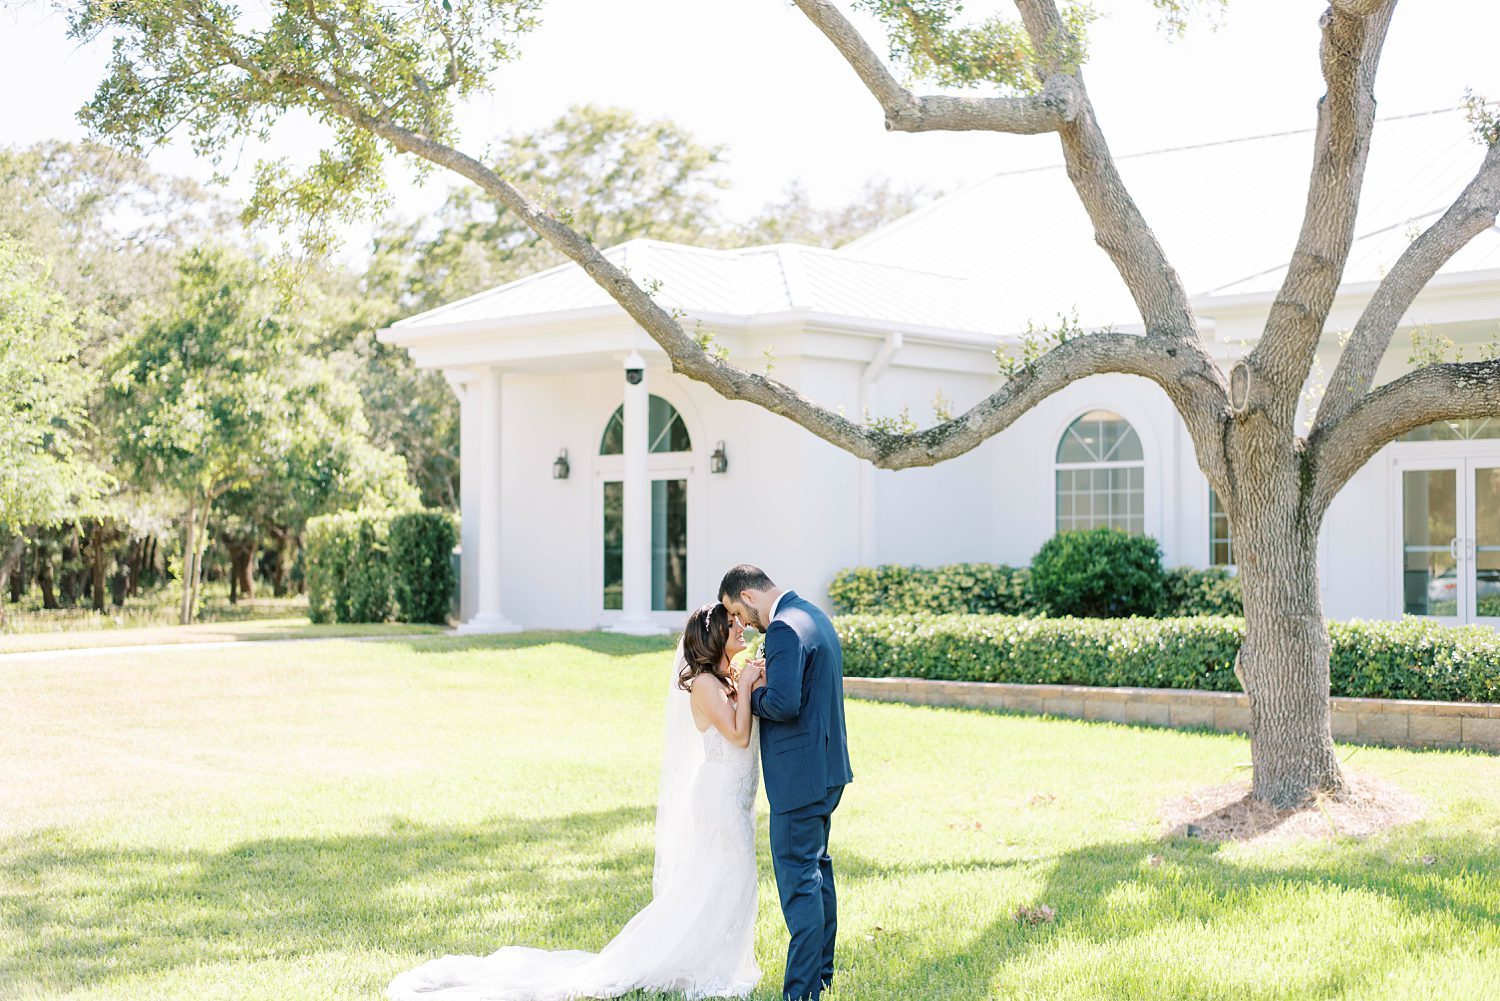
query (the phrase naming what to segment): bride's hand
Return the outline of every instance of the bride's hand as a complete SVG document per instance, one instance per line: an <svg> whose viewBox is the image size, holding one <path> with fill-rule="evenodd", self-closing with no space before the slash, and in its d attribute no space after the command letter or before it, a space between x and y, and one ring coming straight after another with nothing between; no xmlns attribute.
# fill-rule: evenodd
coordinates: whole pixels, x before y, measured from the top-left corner
<svg viewBox="0 0 1500 1001"><path fill-rule="evenodd" d="M759 684L764 685L764 663L759 661L749 661L741 667L738 679L738 689L742 692L752 691Z"/></svg>

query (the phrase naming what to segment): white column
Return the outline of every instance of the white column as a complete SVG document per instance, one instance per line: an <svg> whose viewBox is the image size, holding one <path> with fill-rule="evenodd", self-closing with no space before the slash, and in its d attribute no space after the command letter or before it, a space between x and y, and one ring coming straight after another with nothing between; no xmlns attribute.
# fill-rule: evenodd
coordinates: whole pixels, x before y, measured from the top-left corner
<svg viewBox="0 0 1500 1001"><path fill-rule="evenodd" d="M462 512L465 528L464 562L467 568L471 560L467 539L473 537L477 553L472 577L475 591L471 614L457 630L462 634L518 631L519 627L505 618L501 611L500 590L502 573L501 552L501 405L502 373L498 368L490 367L478 371L466 390L465 403L461 412L461 446L467 446L461 456L461 475L465 484L464 502L477 494L477 511L467 508ZM473 491L466 488L472 478L475 482Z"/></svg>
<svg viewBox="0 0 1500 1001"><path fill-rule="evenodd" d="M651 489L648 466L649 434L649 396L644 361L638 353L632 352L624 362L625 377L623 410L624 458L623 498L623 614L610 631L638 635L656 635L664 632L651 619Z"/></svg>
<svg viewBox="0 0 1500 1001"><path fill-rule="evenodd" d="M478 462L477 430L479 424L477 394L473 391L474 372L460 369L443 371L444 376L460 404L460 539L459 622L466 622L474 616L476 610L478 546L479 477L473 474Z"/></svg>

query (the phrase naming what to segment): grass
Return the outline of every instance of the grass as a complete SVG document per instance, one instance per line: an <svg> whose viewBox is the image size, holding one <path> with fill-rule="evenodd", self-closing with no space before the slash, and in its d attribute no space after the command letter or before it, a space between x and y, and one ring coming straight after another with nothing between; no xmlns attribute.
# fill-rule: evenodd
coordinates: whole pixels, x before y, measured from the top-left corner
<svg viewBox="0 0 1500 1001"><path fill-rule="evenodd" d="M0 998L375 999L392 974L445 952L483 953L505 943L597 949L648 899L660 712L669 656L662 642L592 634L395 640L386 643L234 648L0 663ZM848 713L856 778L835 818L832 842L841 894L840 978L828 999L1090 999L1472 999L1500 982L1500 759L1474 754L1361 749L1351 765L1417 792L1430 806L1424 822L1367 841L1245 849L1157 839L1156 807L1165 797L1243 776L1247 742L1232 736L850 701ZM757 998L777 998L785 940L760 819L759 959L766 976ZM1012 918L1019 905L1053 906L1056 922L1024 926Z"/></svg>
<svg viewBox="0 0 1500 1001"><path fill-rule="evenodd" d="M356 624L313 624L304 616L193 624L188 626L143 626L127 629L101 629L0 635L0 655L33 652L129 646L151 646L169 644L211 643L388 636L432 635L447 632L447 627L404 623Z"/></svg>
<svg viewBox="0 0 1500 1001"><path fill-rule="evenodd" d="M180 587L169 583L127 599L122 607L108 605L104 611L96 611L86 604L68 608L48 609L41 607L40 594L33 589L17 604L0 599L0 635L130 629L177 624L179 616ZM230 602L227 582L209 582L204 585L197 612L197 621L201 623L226 623L306 615L307 600L305 596L273 597L269 595Z"/></svg>

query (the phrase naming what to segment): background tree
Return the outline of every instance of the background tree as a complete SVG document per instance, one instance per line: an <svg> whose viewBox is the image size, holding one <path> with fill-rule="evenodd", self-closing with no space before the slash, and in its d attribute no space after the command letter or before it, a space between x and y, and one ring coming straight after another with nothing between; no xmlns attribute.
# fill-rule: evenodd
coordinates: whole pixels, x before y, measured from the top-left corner
<svg viewBox="0 0 1500 1001"><path fill-rule="evenodd" d="M285 303L272 285L259 279L254 262L231 251L214 249L189 251L180 264L178 285L164 311L118 347L110 360L111 415L118 456L135 480L179 497L182 522L183 590L180 617L184 624L193 620L214 503L233 490L250 490L268 482L278 485L265 496L270 509L300 511L317 505L317 499L372 493L390 503L409 503L413 498L404 476L404 462L363 442L363 417L357 396L337 379L331 367L313 360L301 350L305 336L288 318Z"/></svg>
<svg viewBox="0 0 1500 1001"><path fill-rule="evenodd" d="M816 206L800 179L788 185L780 198L767 204L736 234L738 241L747 244L791 242L833 248L839 247L893 220L909 213L938 197L937 193L918 187L900 187L889 179L870 178L847 204L829 208Z"/></svg>
<svg viewBox="0 0 1500 1001"><path fill-rule="evenodd" d="M528 195L508 176L455 148L453 104L483 89L490 69L515 55L518 38L534 24L538 0L427 1L396 8L314 0L249 17L211 0L143 0L134 4L77 4L71 30L82 39L108 32L117 39L113 63L83 116L100 134L131 147L157 140L181 123L202 149L222 149L296 110L328 127L331 140L313 171L255 204L264 215L312 220L361 209L380 187L382 157L396 150L466 176L589 274L665 350L676 370L731 398L762 405L854 455L888 469L935 464L968 451L1008 426L1040 400L1077 379L1105 372L1131 373L1157 382L1183 416L1201 468L1227 510L1240 554L1247 628L1239 666L1252 711L1253 796L1275 804L1297 804L1315 790L1340 795L1346 788L1328 730L1329 646L1317 585L1316 539L1326 508L1350 476L1378 449L1402 432L1434 421L1500 415L1500 361L1426 365L1371 392L1375 370L1408 304L1442 264L1495 220L1500 198L1500 150L1492 127L1485 166L1448 212L1418 237L1381 283L1341 357L1310 434L1300 434L1295 412L1349 252L1374 118L1374 79L1395 0L1334 0L1321 19L1320 63L1327 91L1319 102L1306 214L1282 287L1255 348L1226 376L1205 350L1187 292L1120 178L1082 78L1090 8L1044 0L1015 0L1020 19L960 20L961 4L939 0L860 0L886 27L891 58L912 77L948 88L986 87L985 95L914 94L829 0L793 0L878 101L889 129L912 132L958 130L1057 135L1074 190L1142 316L1143 336L1104 330L1067 338L1015 370L1002 387L966 412L922 431L860 424L809 400L785 384L716 358L559 212ZM1151 0L1170 23L1180 24L1192 0Z"/></svg>
<svg viewBox="0 0 1500 1001"><path fill-rule="evenodd" d="M69 507L96 499L104 478L83 452L82 436L87 426L85 410L87 382L76 360L83 338L74 313L51 282L47 266L8 236L0 236L0 547L0 590L6 587L24 552L26 526L54 524Z"/></svg>

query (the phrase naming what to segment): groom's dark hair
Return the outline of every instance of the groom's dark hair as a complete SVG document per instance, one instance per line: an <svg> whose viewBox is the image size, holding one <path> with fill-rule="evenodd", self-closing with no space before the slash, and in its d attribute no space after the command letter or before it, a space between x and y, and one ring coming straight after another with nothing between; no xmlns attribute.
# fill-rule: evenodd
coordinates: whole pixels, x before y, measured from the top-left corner
<svg viewBox="0 0 1500 1001"><path fill-rule="evenodd" d="M747 590L755 590L764 591L774 587L774 583L764 571L754 565L742 564L733 567L724 574L719 589L719 598L722 599L727 596L733 599L738 599L741 592Z"/></svg>

